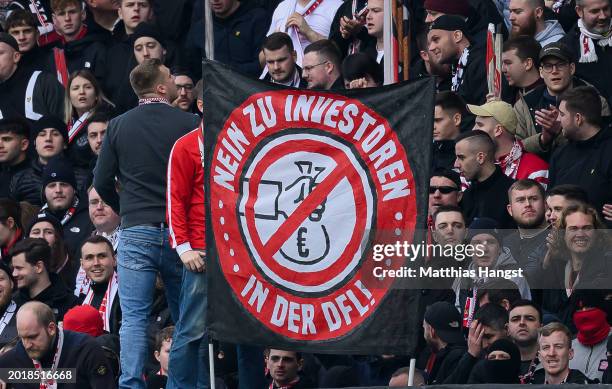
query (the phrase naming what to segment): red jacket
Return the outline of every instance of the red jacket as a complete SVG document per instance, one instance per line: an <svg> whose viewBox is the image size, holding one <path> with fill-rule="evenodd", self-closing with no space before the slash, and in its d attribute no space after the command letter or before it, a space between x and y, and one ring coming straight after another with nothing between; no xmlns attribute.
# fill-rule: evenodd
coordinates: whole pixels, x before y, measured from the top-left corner
<svg viewBox="0 0 612 389"><path fill-rule="evenodd" d="M191 249L205 249L205 216L204 193L204 176L202 164L203 149L202 126L179 138L175 143L170 154L167 173L167 219L171 244L176 250L179 255Z"/></svg>

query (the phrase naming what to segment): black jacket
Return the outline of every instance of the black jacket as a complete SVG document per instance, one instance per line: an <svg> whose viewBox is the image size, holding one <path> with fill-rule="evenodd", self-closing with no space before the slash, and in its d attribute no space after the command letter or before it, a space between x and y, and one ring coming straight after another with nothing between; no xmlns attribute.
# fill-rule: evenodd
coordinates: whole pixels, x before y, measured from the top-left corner
<svg viewBox="0 0 612 389"><path fill-rule="evenodd" d="M30 298L28 290L24 289L18 290L13 296L16 303L20 306L30 301L39 301L49 306L53 311L58 322L63 320L64 314L71 308L77 305L77 298L69 288L61 281L57 275L53 273L49 273L51 285L42 291L33 298Z"/></svg>
<svg viewBox="0 0 612 389"><path fill-rule="evenodd" d="M471 45L469 48L469 53L461 81L456 93L460 95L467 104L474 104L479 105L485 103L487 91L488 93L485 66L485 51L479 46ZM455 62L452 67L455 68L457 64Z"/></svg>
<svg viewBox="0 0 612 389"><path fill-rule="evenodd" d="M442 384L467 384L469 378L473 368L477 363L480 359L474 357L466 351L465 351L463 355L454 366L449 366L453 373L448 374L446 378Z"/></svg>
<svg viewBox="0 0 612 389"><path fill-rule="evenodd" d="M240 5L234 13L227 18L223 19L213 16L214 36L214 45L215 60L226 64L243 73L257 78L261 72L258 56L260 51L261 45L266 35L270 21L270 17L263 8L253 7L246 2L240 2Z"/></svg>
<svg viewBox="0 0 612 389"><path fill-rule="evenodd" d="M580 31L576 26L566 34L560 41L568 46L574 53L576 60L576 76L582 78L594 86L609 103L612 102L612 78L610 77L609 70L612 66L612 47L601 47L594 41L595 52L598 58L597 62L587 63L582 63L578 61L580 55L582 44L580 41Z"/></svg>
<svg viewBox="0 0 612 389"><path fill-rule="evenodd" d="M154 103L140 106L110 120L94 173L94 185L103 200L113 208L121 217L121 224L123 228L142 224L166 222L166 173L170 151L176 140L198 126L200 120L197 116L162 103ZM115 181L117 175L122 188L121 197L116 193Z"/></svg>
<svg viewBox="0 0 612 389"><path fill-rule="evenodd" d="M592 138L582 141L571 141L554 152L550 162L549 171L549 188L562 184L572 184L580 186L588 193L589 203L601 212L604 204L612 204L612 128L604 127ZM608 222L608 227L612 226L612 223Z"/></svg>
<svg viewBox="0 0 612 389"><path fill-rule="evenodd" d="M455 140L445 140L443 141L433 141L433 159L432 170L439 168L453 169L456 157L455 152Z"/></svg>
<svg viewBox="0 0 612 389"><path fill-rule="evenodd" d="M500 228L514 228L515 224L513 220L507 212L507 204L509 203L507 191L514 181L505 175L497 165L494 172L489 178L482 182L472 181L470 187L464 192L461 204L466 220L466 225L469 225L474 218L481 217L488 217L497 221Z"/></svg>
<svg viewBox="0 0 612 389"><path fill-rule="evenodd" d="M110 315L110 333L118 335L122 319L122 315L120 306L119 295L117 290L117 294L113 300ZM92 300L90 305L98 309L100 306L108 287L108 283L100 284L102 285L92 283L91 287L94 292L94 296ZM78 298L78 305L82 305L86 297L86 294L80 294Z"/></svg>
<svg viewBox="0 0 612 389"><path fill-rule="evenodd" d="M26 158L25 160L13 166L2 166L0 173L0 197L9 197L18 202L22 201L26 201L34 205L40 206L40 182L33 181L31 177L33 173L31 169L30 160Z"/></svg>
<svg viewBox="0 0 612 389"><path fill-rule="evenodd" d="M106 71L106 75L103 82L103 88L109 98L115 105L115 109L117 113L123 113L138 105L138 99L130 85L129 80L130 71L138 64L133 53L133 48L128 35L126 35L123 22L119 21L113 30L113 43L107 50Z"/></svg>
<svg viewBox="0 0 612 389"><path fill-rule="evenodd" d="M432 370L427 378L427 385L443 384L449 376L453 373L458 363L466 352L466 344L449 345L448 345L436 354L436 358Z"/></svg>
<svg viewBox="0 0 612 389"><path fill-rule="evenodd" d="M580 370L570 369L569 375L564 383L569 384L593 384L594 382L588 379ZM538 369L534 374L531 384L545 384L545 369Z"/></svg>
<svg viewBox="0 0 612 389"><path fill-rule="evenodd" d="M535 236L530 238L521 238L520 234L518 231L508 236L504 239L503 246L507 247L511 250L512 255L522 269L531 288L539 288L540 282L539 282L544 275L542 271L542 262L548 249L546 245L546 239L550 230L546 229Z"/></svg>
<svg viewBox="0 0 612 389"><path fill-rule="evenodd" d="M54 74L50 73L35 71L27 67L18 67L14 74L7 80L0 84L0 112L5 118L14 115L29 119L31 123L46 115L54 115L61 118L64 113L64 96L65 92L63 87L58 81ZM27 96L28 85L33 85L32 96Z"/></svg>
<svg viewBox="0 0 612 389"><path fill-rule="evenodd" d="M58 368L74 369L73 371L76 375L76 382L71 384L59 384L58 387L66 389L112 389L117 387L113 376L111 367L102 349L90 335L64 330L64 341L61 355L59 359ZM15 348L0 356L0 368L34 368L32 360L27 354L20 340ZM52 361L57 345L57 335L50 351L41 361L43 368L50 369L52 365ZM39 389L39 383L21 383L10 386L16 389Z"/></svg>
<svg viewBox="0 0 612 389"><path fill-rule="evenodd" d="M110 33L102 32L94 30L88 30L86 34L83 38L73 41L64 43L56 42L55 47L63 49L67 68L69 74L77 70L86 69L90 70L94 75L98 81L103 82L106 72L106 46L110 40ZM53 67L57 69L55 62Z"/></svg>

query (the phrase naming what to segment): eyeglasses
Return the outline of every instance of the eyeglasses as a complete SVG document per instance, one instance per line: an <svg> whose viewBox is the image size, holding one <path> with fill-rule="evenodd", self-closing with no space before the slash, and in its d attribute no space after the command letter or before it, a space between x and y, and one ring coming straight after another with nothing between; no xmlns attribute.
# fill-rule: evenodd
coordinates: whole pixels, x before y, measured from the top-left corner
<svg viewBox="0 0 612 389"><path fill-rule="evenodd" d="M565 70L569 65L569 62L559 62L557 63L542 63L541 66L544 71L548 73L552 72L555 67L557 71Z"/></svg>
<svg viewBox="0 0 612 389"><path fill-rule="evenodd" d="M193 90L194 86L193 84L175 84L178 91L179 90L184 89L188 92Z"/></svg>
<svg viewBox="0 0 612 389"><path fill-rule="evenodd" d="M430 186L429 189L429 194L433 194L437 191L439 190L442 194L449 194L455 191L459 191L457 190L459 189L451 186Z"/></svg>
<svg viewBox="0 0 612 389"><path fill-rule="evenodd" d="M309 72L314 68L321 65L328 63L330 61L326 61L310 66L305 66L303 67L303 71Z"/></svg>

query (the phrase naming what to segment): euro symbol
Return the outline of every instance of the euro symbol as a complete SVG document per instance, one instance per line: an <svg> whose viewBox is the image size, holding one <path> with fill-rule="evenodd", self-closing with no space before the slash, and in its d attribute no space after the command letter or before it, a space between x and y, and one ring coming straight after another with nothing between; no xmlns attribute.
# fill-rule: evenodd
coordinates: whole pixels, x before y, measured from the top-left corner
<svg viewBox="0 0 612 389"><path fill-rule="evenodd" d="M305 248L306 244L306 239L304 235L308 232L306 227L300 227L298 230L297 239L297 243L298 253L301 257L305 258L308 257L309 253L309 249Z"/></svg>

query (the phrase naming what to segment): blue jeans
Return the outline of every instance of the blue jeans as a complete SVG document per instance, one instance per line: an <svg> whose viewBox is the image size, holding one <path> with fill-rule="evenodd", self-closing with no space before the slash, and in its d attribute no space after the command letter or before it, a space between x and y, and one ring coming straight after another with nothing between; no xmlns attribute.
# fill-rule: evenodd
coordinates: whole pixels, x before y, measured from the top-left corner
<svg viewBox="0 0 612 389"><path fill-rule="evenodd" d="M169 374L167 388L172 389L192 388L205 389L209 388L208 340L206 334L207 285L205 272L199 273L192 272L184 267L182 286L180 294L180 313L173 337L172 345L169 362Z"/></svg>
<svg viewBox="0 0 612 389"><path fill-rule="evenodd" d="M118 265L119 295L122 314L122 324L120 330L121 354L120 352L121 372L118 387L128 389L145 389L145 383L143 378L145 362L149 355L146 331L153 302L156 277L159 271L164 284L167 300L173 320L177 322L179 309L179 300L182 272L182 264L176 252L170 247L167 227L137 226L122 229L118 246Z"/></svg>

